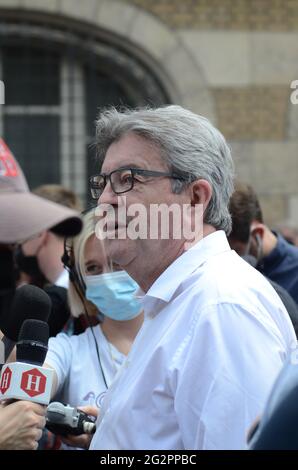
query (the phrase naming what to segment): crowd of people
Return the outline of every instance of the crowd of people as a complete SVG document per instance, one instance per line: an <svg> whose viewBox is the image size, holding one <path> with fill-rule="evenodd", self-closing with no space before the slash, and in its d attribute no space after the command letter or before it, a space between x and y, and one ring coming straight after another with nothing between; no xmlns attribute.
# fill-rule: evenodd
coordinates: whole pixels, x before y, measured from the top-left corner
<svg viewBox="0 0 298 470"><path fill-rule="evenodd" d="M47 185L30 192L22 171L4 141L0 141L0 320L9 314L15 290L25 283L37 285L48 294L53 304L49 320L50 338L44 366L55 371L51 399L80 408L97 418L95 435L60 436L58 440L44 430L46 406L21 400L13 404L3 400L0 409L0 449L142 449L197 450L246 449L248 433L255 420L263 414L275 381L296 346L298 330L298 247L265 224L257 194L250 185L235 181L233 160L224 136L205 118L178 106L172 105L163 107L125 110L107 109L101 113L96 123L96 144L98 159L98 173L89 179L94 205L81 213L83 206L73 192L58 185ZM169 209L156 218L154 207Z"/></svg>

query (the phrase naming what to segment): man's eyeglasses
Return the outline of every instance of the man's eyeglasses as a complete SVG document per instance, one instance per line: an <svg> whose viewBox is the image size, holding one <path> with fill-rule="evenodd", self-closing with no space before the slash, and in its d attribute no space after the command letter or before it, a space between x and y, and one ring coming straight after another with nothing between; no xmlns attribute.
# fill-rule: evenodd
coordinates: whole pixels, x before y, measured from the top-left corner
<svg viewBox="0 0 298 470"><path fill-rule="evenodd" d="M135 182L145 183L147 177L165 177L184 181L189 180L180 176L176 176L171 173L156 171L134 168L128 168L124 169L122 168L115 170L108 174L104 174L95 175L90 177L91 194L92 198L96 200L100 197L104 190L108 181L110 182L112 190L116 194L122 194L129 191L133 189Z"/></svg>

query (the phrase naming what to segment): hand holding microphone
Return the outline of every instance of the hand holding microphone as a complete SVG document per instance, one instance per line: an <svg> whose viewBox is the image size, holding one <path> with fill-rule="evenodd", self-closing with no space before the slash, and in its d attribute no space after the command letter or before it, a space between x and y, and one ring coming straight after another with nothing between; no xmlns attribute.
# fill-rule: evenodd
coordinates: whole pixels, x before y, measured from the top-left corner
<svg viewBox="0 0 298 470"><path fill-rule="evenodd" d="M0 380L0 399L14 399L27 400L36 403L47 405L50 401L54 370L41 367L44 362L47 351L47 347L49 332L47 323L39 320L27 320L23 323L16 348L17 362L6 364L2 369Z"/></svg>
<svg viewBox="0 0 298 470"><path fill-rule="evenodd" d="M17 362L4 365L0 378L0 399L7 401L0 407L0 448L5 449L36 449L42 433L42 429L45 425L45 418L46 408L40 405L49 403L51 391L53 375L53 371L42 367L47 351L48 335L48 326L45 322L38 320L26 320L23 324L19 336L19 340L16 346L16 350ZM11 403L11 400L26 400ZM1 425L3 420L3 428Z"/></svg>
<svg viewBox="0 0 298 470"><path fill-rule="evenodd" d="M38 442L42 435L42 430L45 425L45 418L46 408L43 406L32 402L24 401L17 401L13 403L0 405L0 450L36 450L38 446Z"/></svg>

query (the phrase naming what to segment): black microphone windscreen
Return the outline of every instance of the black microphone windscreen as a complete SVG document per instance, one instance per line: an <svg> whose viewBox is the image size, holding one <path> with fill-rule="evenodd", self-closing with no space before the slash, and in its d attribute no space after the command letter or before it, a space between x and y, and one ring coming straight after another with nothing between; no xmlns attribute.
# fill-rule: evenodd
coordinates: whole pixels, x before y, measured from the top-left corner
<svg viewBox="0 0 298 470"><path fill-rule="evenodd" d="M43 321L38 320L34 320L28 319L23 324L21 328L18 340L16 347L16 356L18 362L23 362L35 364L42 365L45 359L47 351L47 347L49 336L49 327L47 323Z"/></svg>
<svg viewBox="0 0 298 470"><path fill-rule="evenodd" d="M47 323L43 321L34 319L28 319L23 322L20 330L18 338L18 342L25 341L37 341L46 345L48 344L49 334L49 327Z"/></svg>
<svg viewBox="0 0 298 470"><path fill-rule="evenodd" d="M18 288L15 293L12 303L11 310L1 318L1 329L3 334L8 338L14 341L17 341L21 327L24 321L28 319L34 319L43 321L47 321L51 311L51 301L48 295L41 289L32 285L25 285Z"/></svg>

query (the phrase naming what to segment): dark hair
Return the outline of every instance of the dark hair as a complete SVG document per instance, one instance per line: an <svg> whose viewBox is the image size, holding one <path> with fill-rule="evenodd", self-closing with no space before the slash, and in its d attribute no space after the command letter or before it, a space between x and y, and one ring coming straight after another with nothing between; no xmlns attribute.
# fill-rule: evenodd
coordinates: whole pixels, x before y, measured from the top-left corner
<svg viewBox="0 0 298 470"><path fill-rule="evenodd" d="M246 243L248 242L250 233L250 227L253 220L263 223L263 217L261 208L256 194L250 185L238 182L235 185L235 190L230 199L229 208L232 219L232 229L229 238Z"/></svg>

